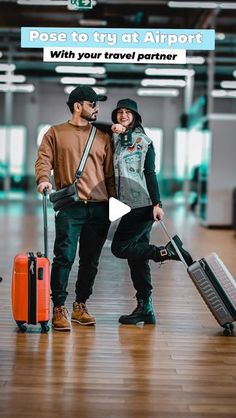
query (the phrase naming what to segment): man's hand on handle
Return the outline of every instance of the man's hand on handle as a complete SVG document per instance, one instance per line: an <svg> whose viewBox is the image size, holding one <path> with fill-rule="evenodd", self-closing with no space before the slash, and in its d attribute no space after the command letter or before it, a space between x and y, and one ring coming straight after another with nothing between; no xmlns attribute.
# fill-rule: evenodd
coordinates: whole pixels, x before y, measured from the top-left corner
<svg viewBox="0 0 236 418"><path fill-rule="evenodd" d="M49 182L42 182L38 185L37 189L39 193L43 194L44 189L46 188L48 193L50 193L52 189L52 184Z"/></svg>

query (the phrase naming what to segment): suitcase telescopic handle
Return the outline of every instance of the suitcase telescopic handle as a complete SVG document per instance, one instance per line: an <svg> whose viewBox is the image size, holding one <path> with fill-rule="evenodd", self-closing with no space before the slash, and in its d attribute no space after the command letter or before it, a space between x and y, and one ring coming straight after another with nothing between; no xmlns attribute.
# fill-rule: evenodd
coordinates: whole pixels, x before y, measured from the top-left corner
<svg viewBox="0 0 236 418"><path fill-rule="evenodd" d="M44 188L43 193L43 214L44 232L44 256L47 257L48 255L48 234L47 217L47 188Z"/></svg>
<svg viewBox="0 0 236 418"><path fill-rule="evenodd" d="M161 220L159 220L159 222L161 226L168 238L171 242L181 261L182 261L186 268L188 268L188 266L180 251L178 247L169 233L163 221Z"/></svg>

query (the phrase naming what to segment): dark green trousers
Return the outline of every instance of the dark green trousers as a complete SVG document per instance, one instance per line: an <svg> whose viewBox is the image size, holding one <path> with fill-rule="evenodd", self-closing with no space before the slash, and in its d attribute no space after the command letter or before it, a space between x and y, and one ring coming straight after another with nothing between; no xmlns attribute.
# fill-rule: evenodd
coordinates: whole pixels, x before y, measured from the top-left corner
<svg viewBox="0 0 236 418"><path fill-rule="evenodd" d="M153 223L153 210L151 206L131 210L128 214L122 217L114 236L111 248L113 254L119 258L127 259L130 269L131 277L134 287L136 290L136 297L139 299L144 299L150 296L152 292L151 275L149 264L149 260L151 259L155 260L157 251L157 247L154 245L150 245L150 234Z"/></svg>
<svg viewBox="0 0 236 418"><path fill-rule="evenodd" d="M100 254L106 239L110 223L107 203L93 202L88 203L78 202L59 211L55 218L55 230L56 234L54 248L54 257L52 265L51 278L51 284L52 298L54 306L60 306L64 304L68 293L67 290L69 275L76 256L77 246L79 241L79 265L75 291L76 293L76 302L85 302L92 293L95 277L97 273Z"/></svg>

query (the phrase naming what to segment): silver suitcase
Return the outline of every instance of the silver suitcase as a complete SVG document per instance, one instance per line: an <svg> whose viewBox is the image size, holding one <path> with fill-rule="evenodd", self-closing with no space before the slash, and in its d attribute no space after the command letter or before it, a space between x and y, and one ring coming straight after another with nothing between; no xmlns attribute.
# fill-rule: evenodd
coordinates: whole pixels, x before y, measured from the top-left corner
<svg viewBox="0 0 236 418"><path fill-rule="evenodd" d="M171 241L182 262L186 265L188 273L200 294L219 324L224 328L224 335L230 335L233 331L234 327L233 323L236 319L236 282L234 278L216 253L212 253L188 266L182 256L177 246L170 236L163 222L160 221L162 227Z"/></svg>

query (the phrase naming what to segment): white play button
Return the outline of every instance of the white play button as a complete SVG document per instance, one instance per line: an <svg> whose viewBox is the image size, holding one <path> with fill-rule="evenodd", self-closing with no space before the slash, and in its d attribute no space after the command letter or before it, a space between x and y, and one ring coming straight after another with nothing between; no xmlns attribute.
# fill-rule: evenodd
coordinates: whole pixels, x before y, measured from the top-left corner
<svg viewBox="0 0 236 418"><path fill-rule="evenodd" d="M127 205L112 197L109 200L109 220L112 222L120 218L131 211L131 208Z"/></svg>

